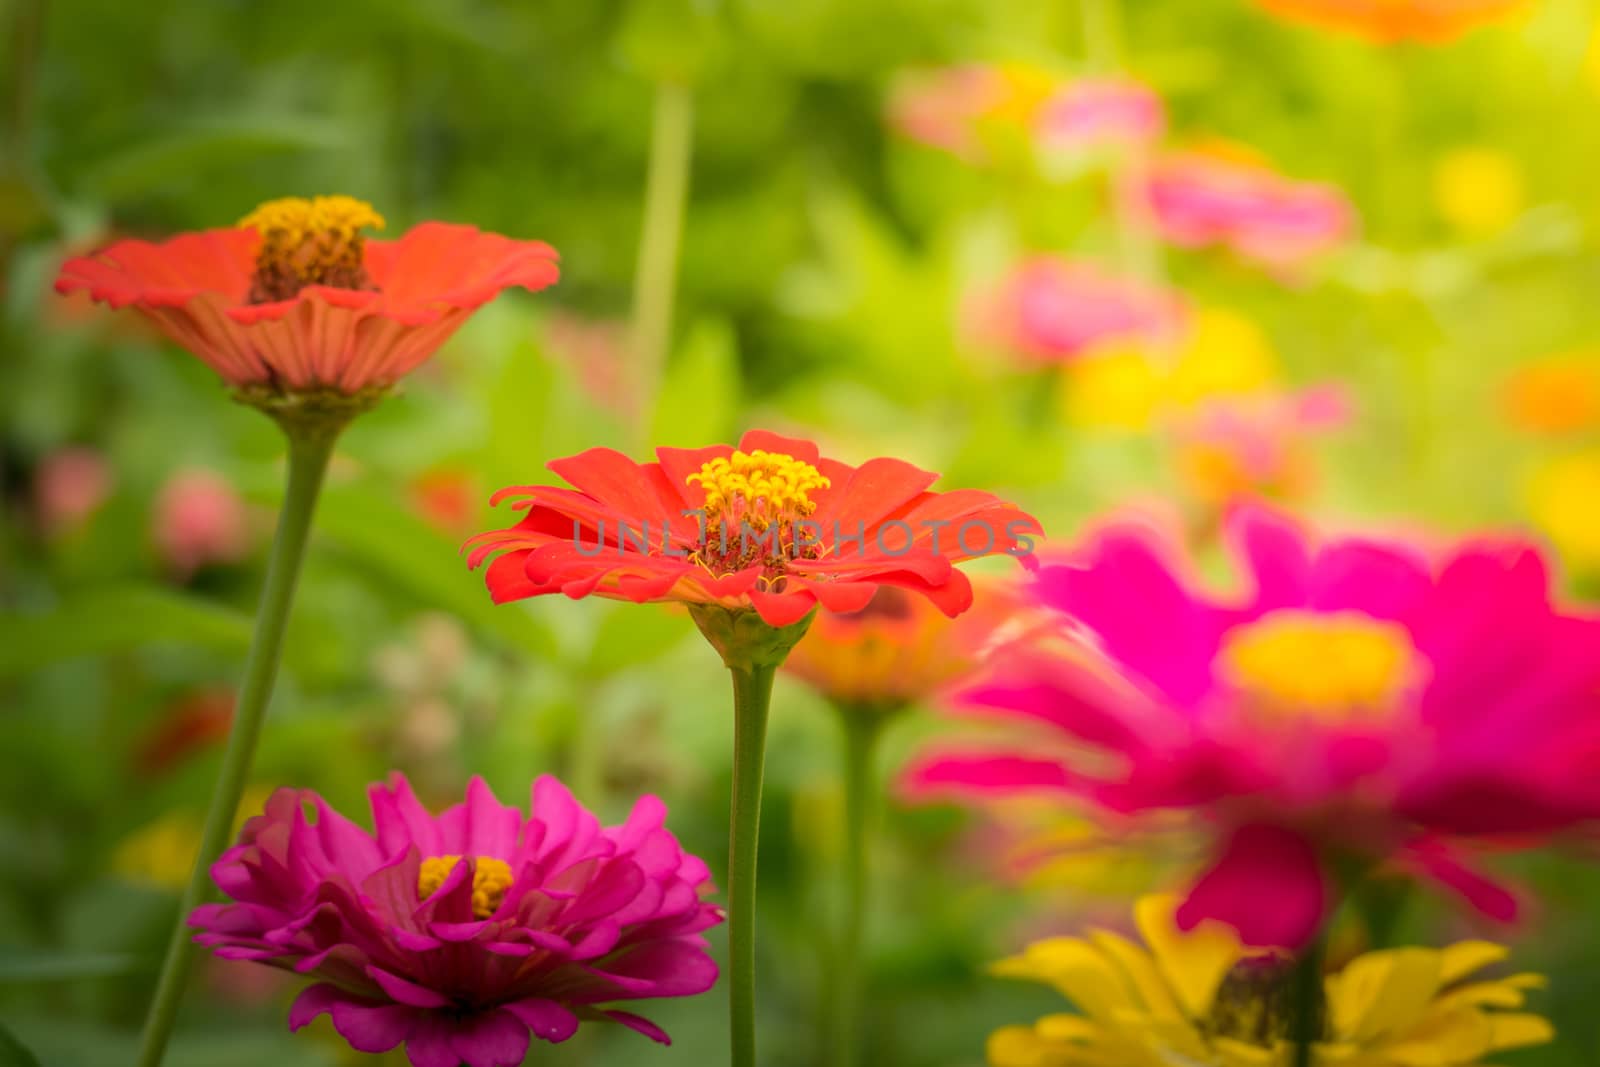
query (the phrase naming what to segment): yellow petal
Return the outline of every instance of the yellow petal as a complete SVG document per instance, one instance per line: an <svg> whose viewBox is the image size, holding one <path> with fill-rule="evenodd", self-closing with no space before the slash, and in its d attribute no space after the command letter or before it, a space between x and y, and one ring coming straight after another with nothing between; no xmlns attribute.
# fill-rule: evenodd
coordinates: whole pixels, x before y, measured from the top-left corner
<svg viewBox="0 0 1600 1067"><path fill-rule="evenodd" d="M1440 982L1444 985L1450 985L1483 968L1506 959L1510 952L1506 947L1491 942L1474 940L1459 942L1448 946L1441 951Z"/></svg>
<svg viewBox="0 0 1600 1067"><path fill-rule="evenodd" d="M1026 978L1051 984L1084 1013L1096 1019L1107 1020L1116 1012L1136 1006L1131 989L1117 967L1088 943L1075 938L1053 938L1030 945L1021 956L995 964L990 970L1000 976Z"/></svg>
<svg viewBox="0 0 1600 1067"><path fill-rule="evenodd" d="M1050 1067L1049 1046L1028 1026L1009 1026L996 1031L990 1035L986 1047L987 1059L991 1067Z"/></svg>
<svg viewBox="0 0 1600 1067"><path fill-rule="evenodd" d="M1148 895L1136 903L1135 916L1140 932L1153 954L1158 970L1166 979L1183 1010L1192 1019L1206 1015L1220 982L1243 954L1236 934L1224 924L1211 920L1203 921L1187 933L1179 931L1175 918L1179 898L1172 895Z"/></svg>
<svg viewBox="0 0 1600 1067"><path fill-rule="evenodd" d="M1492 1008L1513 1009L1522 1007L1525 1000L1522 990L1514 983L1504 980L1472 983L1458 987L1441 996L1435 1001L1434 1010L1450 1011L1465 1008Z"/></svg>
<svg viewBox="0 0 1600 1067"><path fill-rule="evenodd" d="M1439 987L1440 952L1419 948L1403 948L1370 953L1357 958L1327 982L1331 1018L1335 1034L1346 1041L1366 1042L1380 1035L1400 1033L1420 1023Z"/></svg>
<svg viewBox="0 0 1600 1067"><path fill-rule="evenodd" d="M1382 1044L1381 1051L1386 1059L1404 1067L1453 1067L1475 1063L1492 1049L1493 1029L1489 1015L1470 1009L1434 1015L1393 1043Z"/></svg>
<svg viewBox="0 0 1600 1067"><path fill-rule="evenodd" d="M1090 935L1096 947L1121 970L1145 1010L1156 1019L1175 1020L1185 1018L1177 1002L1149 953L1126 939L1110 931L1094 930Z"/></svg>
<svg viewBox="0 0 1600 1067"><path fill-rule="evenodd" d="M1541 1016L1528 1013L1494 1014L1488 1017L1493 1033L1490 1044L1495 1051L1547 1043L1554 1039L1555 1031L1549 1022Z"/></svg>

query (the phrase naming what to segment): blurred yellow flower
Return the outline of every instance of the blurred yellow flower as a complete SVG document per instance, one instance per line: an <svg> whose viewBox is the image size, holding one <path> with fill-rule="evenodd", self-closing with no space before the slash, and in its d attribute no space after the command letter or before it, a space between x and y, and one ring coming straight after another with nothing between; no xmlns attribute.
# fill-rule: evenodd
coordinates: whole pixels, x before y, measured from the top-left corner
<svg viewBox="0 0 1600 1067"><path fill-rule="evenodd" d="M1146 896L1136 904L1135 917L1144 947L1107 930L1094 930L1085 938L1059 937L1034 943L1018 956L994 965L994 974L1051 984L1083 1013L1048 1015L1029 1026L1004 1027L988 1039L988 1060L992 1067L1269 1067L1287 1063L1288 991L1293 962L1280 954L1248 955L1230 928L1209 920L1184 934L1175 924L1176 896ZM1505 978L1467 980L1477 972L1506 958L1507 950L1490 942L1466 941L1438 950L1412 947L1366 953L1324 979L1324 1032L1314 1051L1316 1065L1360 1067L1401 1064L1466 1067L1497 1051L1550 1042L1554 1031L1543 1017L1520 1011L1526 990L1543 986L1542 977L1524 973Z"/></svg>
<svg viewBox="0 0 1600 1067"><path fill-rule="evenodd" d="M1463 147L1446 154L1436 163L1433 174L1433 195L1440 216L1460 233L1475 237L1490 236L1509 227L1522 213L1525 201L1523 175L1517 162L1507 154L1488 147Z"/></svg>
<svg viewBox="0 0 1600 1067"><path fill-rule="evenodd" d="M1256 323L1230 310L1204 307L1190 315L1181 339L1173 350L1164 351L1147 343L1123 341L1095 347L1069 367L1064 383L1064 409L1071 423L1086 427L1129 430L1149 429L1169 409L1186 410L1215 397L1243 396L1269 391L1278 383L1279 365L1269 339Z"/></svg>
<svg viewBox="0 0 1600 1067"><path fill-rule="evenodd" d="M1549 357L1520 368L1508 379L1504 398L1508 418L1513 425L1526 431L1555 434L1569 433L1600 426L1600 351L1590 350Z"/></svg>
<svg viewBox="0 0 1600 1067"><path fill-rule="evenodd" d="M1551 540L1565 563L1572 569L1586 573L1600 570L1600 449L1591 449L1550 460L1535 472L1528 485L1527 504L1530 518Z"/></svg>
<svg viewBox="0 0 1600 1067"><path fill-rule="evenodd" d="M203 811L174 808L132 833L117 846L112 855L112 871L127 881L177 892L183 891L194 865L203 829ZM271 789L263 786L252 786L243 794L232 830L236 838L245 821L263 810Z"/></svg>

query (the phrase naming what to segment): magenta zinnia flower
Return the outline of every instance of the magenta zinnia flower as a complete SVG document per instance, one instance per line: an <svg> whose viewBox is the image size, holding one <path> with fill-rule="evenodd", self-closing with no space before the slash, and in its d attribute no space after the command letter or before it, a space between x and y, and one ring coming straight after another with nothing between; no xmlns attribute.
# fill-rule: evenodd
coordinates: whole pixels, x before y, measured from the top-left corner
<svg viewBox="0 0 1600 1067"><path fill-rule="evenodd" d="M321 979L301 993L289 1013L293 1030L328 1012L337 1031L358 1051L382 1053L403 1043L414 1067L510 1067L523 1063L531 1033L554 1043L570 1038L581 1020L610 1018L665 1044L668 1036L645 1018L600 1006L616 1001L688 995L709 990L718 975L700 932L723 920L720 910L700 899L711 877L703 861L685 853L663 825L665 806L653 795L640 798L623 826L605 828L555 779L544 775L533 785L531 815L499 803L482 779L473 778L463 803L431 816L399 773L369 791L376 831L370 833L335 812L313 791L280 788L211 870L232 903L202 906L189 918L199 941L225 958L257 960Z"/></svg>
<svg viewBox="0 0 1600 1067"><path fill-rule="evenodd" d="M1551 604L1545 560L1530 544L1483 541L1459 546L1435 564L1405 544L1351 538L1316 544L1283 516L1251 507L1236 513L1229 529L1254 586L1240 598L1214 598L1195 590L1145 533L1125 526L1102 533L1075 562L1041 569L1035 587L1037 600L1070 619L1069 638L1004 650L991 676L963 694L968 708L1045 728L1025 750L932 755L911 773L913 787L997 794L1041 790L1127 816L1187 809L1210 827L1215 856L1179 912L1185 928L1212 917L1234 925L1250 944L1297 948L1319 930L1336 894L1334 875L1389 860L1448 885L1495 918L1512 919L1516 901L1456 855L1462 839L1521 845L1600 814L1600 618L1564 613Z"/></svg>

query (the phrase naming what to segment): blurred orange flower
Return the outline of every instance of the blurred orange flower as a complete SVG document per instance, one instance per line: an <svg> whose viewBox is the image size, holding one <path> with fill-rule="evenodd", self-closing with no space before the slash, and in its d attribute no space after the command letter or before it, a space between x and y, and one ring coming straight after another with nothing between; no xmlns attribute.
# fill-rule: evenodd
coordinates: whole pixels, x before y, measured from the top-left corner
<svg viewBox="0 0 1600 1067"><path fill-rule="evenodd" d="M1505 413L1513 426L1526 431L1553 435L1577 432L1600 426L1600 349L1569 353L1540 360L1516 370L1507 381L1504 397Z"/></svg>
<svg viewBox="0 0 1600 1067"><path fill-rule="evenodd" d="M1411 41L1442 43L1480 25L1499 20L1527 6L1527 0L1257 0L1263 7L1282 16L1353 34L1378 43Z"/></svg>
<svg viewBox="0 0 1600 1067"><path fill-rule="evenodd" d="M806 635L792 650L782 669L798 677L836 704L856 709L887 713L921 701L974 670L989 644L1001 639L1019 603L1008 583L975 581L973 608L953 620L927 599L891 586L881 586L864 609L848 614L819 613Z"/></svg>
<svg viewBox="0 0 1600 1067"><path fill-rule="evenodd" d="M519 241L464 226L428 221L394 241L365 241L362 230L383 227L383 219L369 205L349 197L284 198L261 205L235 227L182 234L158 245L140 240L121 240L94 254L67 260L55 285L62 295L82 291L114 308L135 306L176 342L209 364L231 388L261 388L272 394L326 390L347 395L388 386L429 358L478 308L512 285L538 291L558 280L557 253L542 242Z"/></svg>

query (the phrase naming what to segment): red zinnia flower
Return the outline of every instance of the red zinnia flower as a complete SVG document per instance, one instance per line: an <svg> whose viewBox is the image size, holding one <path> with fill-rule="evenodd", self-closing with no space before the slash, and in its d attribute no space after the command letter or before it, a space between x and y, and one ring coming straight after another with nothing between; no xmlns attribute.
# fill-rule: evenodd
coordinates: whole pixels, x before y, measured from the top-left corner
<svg viewBox="0 0 1600 1067"><path fill-rule="evenodd" d="M516 496L527 515L514 528L483 533L470 542L473 567L494 555L486 581L497 603L560 591L575 599L593 594L636 602L674 600L737 611L752 608L769 626L786 627L803 619L819 604L833 612L860 611L882 585L897 586L926 596L952 617L972 604L972 584L952 563L1001 551L1024 557L1041 528L1030 515L984 491L928 492L938 476L896 459L878 458L856 467L820 456L815 443L752 430L738 444L693 449L659 448L659 462L639 464L610 449L598 448L548 464L576 488L530 486L501 489L494 501Z"/></svg>
<svg viewBox="0 0 1600 1067"><path fill-rule="evenodd" d="M511 285L537 291L557 281L556 251L542 242L515 240L468 226L429 222L415 227L397 241L364 241L361 230L384 222L370 206L347 196L287 198L264 203L234 228L187 233L158 244L137 240L118 241L96 254L67 260L55 287L62 294L83 290L114 308L134 305L175 341L201 358L235 389L264 388L272 393L326 390L346 394L387 387L430 357L476 309Z"/></svg>
<svg viewBox="0 0 1600 1067"><path fill-rule="evenodd" d="M1409 40L1431 43L1446 42L1477 26L1501 19L1527 6L1527 0L1257 0L1263 7L1282 16L1353 34L1378 43L1390 43Z"/></svg>

